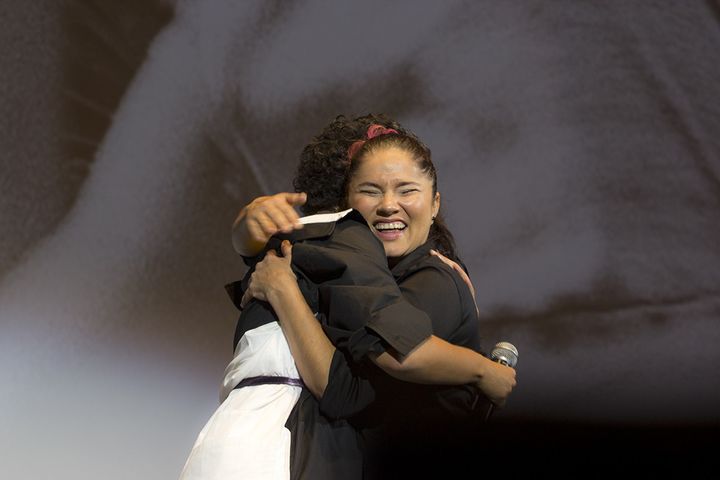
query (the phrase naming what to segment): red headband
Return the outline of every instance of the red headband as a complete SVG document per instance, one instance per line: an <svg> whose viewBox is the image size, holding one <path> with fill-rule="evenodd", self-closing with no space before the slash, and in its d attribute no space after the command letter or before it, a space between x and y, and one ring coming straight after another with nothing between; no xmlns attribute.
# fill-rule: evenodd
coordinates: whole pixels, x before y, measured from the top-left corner
<svg viewBox="0 0 720 480"><path fill-rule="evenodd" d="M348 159L352 159L357 152L364 144L368 140L374 138L378 136L389 134L400 134L397 130L391 128L387 128L381 125L377 124L373 124L368 127L366 135L366 139L356 141L349 146L348 151Z"/></svg>

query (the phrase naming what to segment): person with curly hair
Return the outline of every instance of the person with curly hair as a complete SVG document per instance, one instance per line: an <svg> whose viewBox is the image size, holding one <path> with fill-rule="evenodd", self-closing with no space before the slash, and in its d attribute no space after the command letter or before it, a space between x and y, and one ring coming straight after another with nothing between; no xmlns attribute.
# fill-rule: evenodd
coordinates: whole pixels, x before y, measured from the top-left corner
<svg viewBox="0 0 720 480"><path fill-rule="evenodd" d="M479 354L475 305L468 287L442 261L426 267L429 247L418 254L401 276L405 283L416 283L433 270L444 272L442 283L464 293L465 304L449 322L440 322L437 307L431 318L405 298L395 282L384 248L363 217L352 211L331 216L331 222L316 223L297 217L293 207L302 203L304 212L335 211L347 205L348 179L354 176L350 158L363 156L373 142L390 138L424 155L435 176L427 148L415 137L384 117L369 116L348 120L340 116L304 149L294 184L297 190L307 190L307 203L303 194L284 193L257 199L242 210L234 227L233 244L258 269L246 278L238 291L246 291L243 304L253 295L268 302L251 301L244 307L236 332L236 355L227 370L223 387L224 402L202 431L181 478L216 478L242 474L256 478L357 478L370 470L365 458L378 444L376 439L407 429L409 417L400 422L393 421L398 405L378 405L377 399L386 400L399 391L398 380L437 385L460 385L464 387L418 387L424 414L444 409L455 414L475 411L481 391L495 403L502 404L514 385L514 370L493 363ZM431 243L455 258L452 238L439 221ZM283 282L284 300L268 299L268 283L287 278L290 271L295 289ZM262 263L255 256L268 242L286 255L282 260L270 252ZM420 223L411 250L426 242L428 234ZM455 346L432 334L436 329L457 343L465 343L474 349ZM282 261L287 270L272 268L271 261ZM291 264L288 237L295 242ZM264 435L258 435L258 420L263 424ZM286 421L293 439L288 443ZM357 437L361 430L369 441ZM240 294L231 288L236 302ZM265 354L270 360L256 361ZM442 416L443 423L453 416ZM386 422L396 427L385 429Z"/></svg>

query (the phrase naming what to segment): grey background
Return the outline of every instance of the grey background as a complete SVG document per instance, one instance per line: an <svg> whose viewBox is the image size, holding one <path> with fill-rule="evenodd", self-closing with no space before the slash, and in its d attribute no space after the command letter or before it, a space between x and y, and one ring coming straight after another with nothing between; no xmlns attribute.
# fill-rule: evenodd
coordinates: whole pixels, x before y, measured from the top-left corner
<svg viewBox="0 0 720 480"><path fill-rule="evenodd" d="M720 100L720 8L715 1L301 2L36 0L0 2L0 153L0 450L5 478L176 478L196 435L216 406L219 382L229 357L236 314L221 286L244 272L228 241L230 226L239 209L256 195L288 189L300 148L335 115L386 112L417 133L432 149L439 173L443 208L476 285L487 344L508 339L520 348L519 385L497 422L716 428L720 420L720 348Z"/></svg>

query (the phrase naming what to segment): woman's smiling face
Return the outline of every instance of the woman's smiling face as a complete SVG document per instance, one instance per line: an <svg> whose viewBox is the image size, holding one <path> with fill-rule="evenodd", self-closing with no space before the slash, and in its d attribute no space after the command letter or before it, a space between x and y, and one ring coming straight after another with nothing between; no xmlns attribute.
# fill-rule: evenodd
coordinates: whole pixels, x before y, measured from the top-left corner
<svg viewBox="0 0 720 480"><path fill-rule="evenodd" d="M388 258L395 258L405 256L426 242L432 222L440 207L440 193L433 193L433 186L431 178L419 168L418 164L408 152L396 147L389 147L372 151L363 157L349 184L348 191L348 200L349 206L359 211L368 223L376 237L382 241Z"/></svg>

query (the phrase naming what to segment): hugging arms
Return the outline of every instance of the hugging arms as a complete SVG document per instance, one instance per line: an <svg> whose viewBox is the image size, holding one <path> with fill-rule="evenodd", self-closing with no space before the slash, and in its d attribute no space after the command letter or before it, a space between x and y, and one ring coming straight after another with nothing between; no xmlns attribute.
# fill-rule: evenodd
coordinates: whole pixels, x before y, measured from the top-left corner
<svg viewBox="0 0 720 480"><path fill-rule="evenodd" d="M264 260L257 265L244 300L254 297L269 302L277 314L302 378L308 388L318 399L322 398L330 378L330 367L337 350L303 297L297 285L296 275L292 271L292 247L287 240L282 243L282 256L270 250ZM514 385L514 371L507 374L508 368L490 361L470 348L456 345L431 333L405 355L390 347L383 352L369 354L369 359L388 374L398 379L414 383L452 385L473 384L496 405L503 405ZM240 254L253 257L275 233L288 233L304 227L293 207L303 204L306 195L297 193L280 193L256 199L242 210L233 228L233 243ZM451 323L452 316L459 317L452 309L440 312L436 305L430 306L428 301L437 303L444 295L436 290L431 297L413 295L415 302L422 305L413 322L423 322L422 309L436 310L436 316L448 316L448 320L439 319L435 321L441 331L453 330L442 326ZM426 276L447 278L456 273L437 265L432 272L423 272ZM441 280L440 285L449 285L448 295L453 295L454 284ZM469 288L457 282L457 288ZM421 283L424 279L418 278L413 283Z"/></svg>
<svg viewBox="0 0 720 480"><path fill-rule="evenodd" d="M233 227L233 245L252 268L242 281L233 283L228 291L241 312L235 335L235 354L226 370L221 393L222 403L200 434L183 471L182 480L216 478L375 478L371 472L388 463L385 454L414 442L419 447L437 444L435 433L451 432L455 437L465 424L472 430L480 425L487 400L502 406L515 384L515 371L481 356L477 309L470 289L453 268L429 253L434 249L457 261L453 241L439 214L440 196L429 150L413 135L388 118L371 115L350 119L338 117L304 148L293 186L301 193L284 193L256 199L241 211ZM294 209L298 205L311 217L300 220ZM347 210L330 218L313 215ZM268 464L284 461L269 474Z"/></svg>

